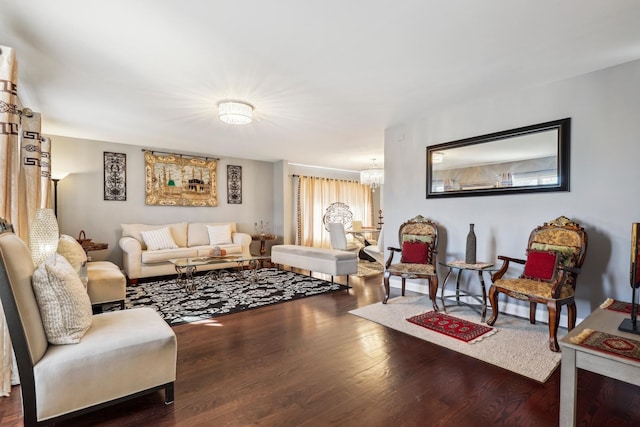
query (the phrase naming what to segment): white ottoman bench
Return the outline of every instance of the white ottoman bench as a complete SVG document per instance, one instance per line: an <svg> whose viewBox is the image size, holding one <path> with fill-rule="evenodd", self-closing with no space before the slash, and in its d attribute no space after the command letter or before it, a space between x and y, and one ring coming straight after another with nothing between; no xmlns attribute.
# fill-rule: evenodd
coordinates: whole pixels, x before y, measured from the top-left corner
<svg viewBox="0 0 640 427"><path fill-rule="evenodd" d="M347 285L348 283L350 274L356 274L358 270L358 261L356 252L352 252L330 249L310 247L294 245L274 245L271 249L271 262L277 265L287 265L312 272L316 272L331 275L331 280L333 283L333 276L347 275Z"/></svg>

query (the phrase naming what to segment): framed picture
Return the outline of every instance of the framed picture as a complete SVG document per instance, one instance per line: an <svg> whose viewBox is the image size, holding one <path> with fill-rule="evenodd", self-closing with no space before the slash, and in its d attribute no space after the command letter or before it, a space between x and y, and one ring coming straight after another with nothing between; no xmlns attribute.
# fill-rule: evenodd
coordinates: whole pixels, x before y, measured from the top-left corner
<svg viewBox="0 0 640 427"><path fill-rule="evenodd" d="M242 204L242 166L227 165L227 188L228 204Z"/></svg>
<svg viewBox="0 0 640 427"><path fill-rule="evenodd" d="M217 159L202 158L172 154L162 155L147 151L145 155L145 204L150 205L179 206L218 206L217 192L216 187Z"/></svg>
<svg viewBox="0 0 640 427"><path fill-rule="evenodd" d="M104 152L103 160L104 162L104 201L126 201L126 154L122 153Z"/></svg>

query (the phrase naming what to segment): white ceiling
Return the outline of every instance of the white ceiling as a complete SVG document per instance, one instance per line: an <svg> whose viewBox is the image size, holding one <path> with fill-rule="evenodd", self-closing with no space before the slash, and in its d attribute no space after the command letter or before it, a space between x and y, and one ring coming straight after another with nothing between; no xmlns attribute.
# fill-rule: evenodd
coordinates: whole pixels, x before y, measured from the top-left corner
<svg viewBox="0 0 640 427"><path fill-rule="evenodd" d="M384 128L425 114L431 109L505 91L556 81L640 58L640 0L251 0L229 1L205 0L2 0L0 7L0 44L15 48L19 65L19 95L23 105L43 114L43 133L129 144L181 152L272 161L284 159L294 163L357 170L369 167L372 157L383 163ZM216 102L227 98L243 99L255 105L254 122L248 125L225 125L216 118Z"/></svg>

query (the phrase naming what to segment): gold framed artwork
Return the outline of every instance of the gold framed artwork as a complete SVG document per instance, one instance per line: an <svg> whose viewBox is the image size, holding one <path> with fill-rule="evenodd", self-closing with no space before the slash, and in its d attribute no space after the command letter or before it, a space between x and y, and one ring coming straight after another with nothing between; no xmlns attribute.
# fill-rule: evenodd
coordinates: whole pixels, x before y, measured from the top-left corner
<svg viewBox="0 0 640 427"><path fill-rule="evenodd" d="M217 159L203 158L173 154L160 154L145 150L145 204L150 205L177 206L218 206L218 202L216 186L217 180Z"/></svg>

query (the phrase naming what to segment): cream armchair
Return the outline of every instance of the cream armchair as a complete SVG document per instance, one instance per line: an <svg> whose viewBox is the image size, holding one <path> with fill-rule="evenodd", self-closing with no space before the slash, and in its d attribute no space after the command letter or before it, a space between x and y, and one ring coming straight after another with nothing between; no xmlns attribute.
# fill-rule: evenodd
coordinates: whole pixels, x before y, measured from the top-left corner
<svg viewBox="0 0 640 427"><path fill-rule="evenodd" d="M77 344L50 344L38 301L32 285L35 268L28 248L4 221L0 221L0 295L16 357L20 379L25 427L47 424L135 397L142 394L164 389L164 400L166 404L173 402L177 347L176 336L167 324L152 308L129 309L90 316L90 325Z"/></svg>

